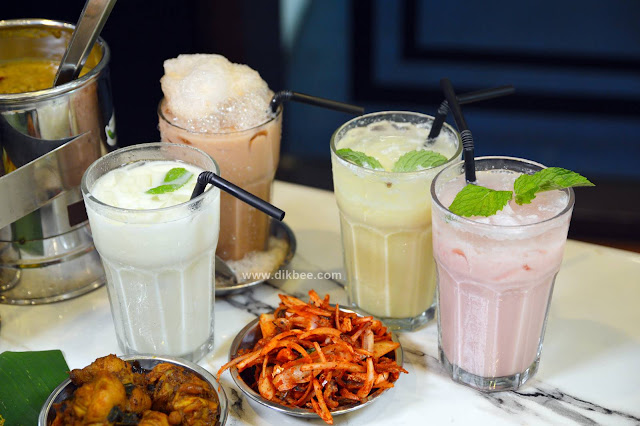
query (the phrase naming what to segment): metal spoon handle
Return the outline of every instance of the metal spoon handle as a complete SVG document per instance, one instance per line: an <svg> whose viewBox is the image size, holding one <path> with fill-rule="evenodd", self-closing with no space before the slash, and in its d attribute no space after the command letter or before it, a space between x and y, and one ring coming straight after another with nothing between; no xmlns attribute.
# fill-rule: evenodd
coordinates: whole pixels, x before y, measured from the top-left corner
<svg viewBox="0 0 640 426"><path fill-rule="evenodd" d="M117 0L87 0L60 65L54 80L54 87L64 84L77 78L85 62L88 55L92 48Z"/></svg>

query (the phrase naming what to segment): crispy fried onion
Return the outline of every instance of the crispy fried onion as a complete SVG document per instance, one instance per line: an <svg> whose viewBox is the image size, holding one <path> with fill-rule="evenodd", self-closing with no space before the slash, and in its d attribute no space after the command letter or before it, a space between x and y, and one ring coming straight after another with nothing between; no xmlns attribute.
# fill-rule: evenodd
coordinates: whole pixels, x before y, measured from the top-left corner
<svg viewBox="0 0 640 426"><path fill-rule="evenodd" d="M259 321L262 338L250 349L241 350L233 359L219 369L218 378L225 370L235 367L249 386L266 399L288 406L313 410L328 424L333 424L332 410L365 402L376 392L393 387L401 373L408 373L395 362L395 351L400 344L393 341L390 334L381 322L369 316L362 317L329 305L329 294L322 299L312 289L309 304L289 295L279 295L281 303L273 314L262 314Z"/></svg>

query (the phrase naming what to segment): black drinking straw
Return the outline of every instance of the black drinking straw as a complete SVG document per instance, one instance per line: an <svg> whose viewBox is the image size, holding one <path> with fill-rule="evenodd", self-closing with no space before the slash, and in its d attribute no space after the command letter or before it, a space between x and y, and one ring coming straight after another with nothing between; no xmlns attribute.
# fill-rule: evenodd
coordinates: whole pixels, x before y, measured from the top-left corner
<svg viewBox="0 0 640 426"><path fill-rule="evenodd" d="M191 198L192 199L203 193L208 183L221 189L244 202L278 220L282 221L286 213L269 203L233 184L212 172L206 171L200 173L193 191Z"/></svg>
<svg viewBox="0 0 640 426"><path fill-rule="evenodd" d="M459 104L453 86L448 78L444 78L439 82L444 93L445 97L452 112L458 129L460 132L463 146L465 167L465 176L467 183L475 183L476 181L474 155L474 146L472 134L468 127Z"/></svg>
<svg viewBox="0 0 640 426"><path fill-rule="evenodd" d="M318 97L286 90L275 93L271 101L270 106L273 113L275 113L280 105L285 101L293 101L326 108L355 115L362 115L365 108L340 102Z"/></svg>
<svg viewBox="0 0 640 426"><path fill-rule="evenodd" d="M463 105L495 98L512 94L516 91L513 85L506 85L504 86L476 91L457 96L458 102L459 105ZM436 139L440 133L450 108L447 100L446 99L440 104L427 140L432 141Z"/></svg>

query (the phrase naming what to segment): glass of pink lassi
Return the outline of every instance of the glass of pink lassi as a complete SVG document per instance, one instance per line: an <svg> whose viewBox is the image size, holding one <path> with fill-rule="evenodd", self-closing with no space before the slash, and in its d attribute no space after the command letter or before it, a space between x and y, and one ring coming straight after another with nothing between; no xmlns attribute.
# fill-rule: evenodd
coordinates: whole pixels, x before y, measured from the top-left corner
<svg viewBox="0 0 640 426"><path fill-rule="evenodd" d="M494 391L516 389L534 375L538 368L549 307L555 279L561 264L574 202L574 193L571 188L538 193L531 204L518 205L512 200L501 210L489 217L462 217L450 212L449 207L457 194L465 185L464 164L460 162L443 169L436 177L431 185L433 236L433 247L438 276L438 322L440 358L453 380L484 391ZM505 157L480 157L475 160L478 185L497 190L512 190L515 179L522 174L532 174L543 169L542 165L527 160Z"/></svg>

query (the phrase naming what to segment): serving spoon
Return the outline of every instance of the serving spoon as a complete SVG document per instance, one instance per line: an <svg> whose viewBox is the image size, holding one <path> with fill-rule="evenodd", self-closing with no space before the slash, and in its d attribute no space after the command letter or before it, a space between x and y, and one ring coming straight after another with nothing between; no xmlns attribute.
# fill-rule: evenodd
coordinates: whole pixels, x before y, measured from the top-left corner
<svg viewBox="0 0 640 426"><path fill-rule="evenodd" d="M230 283L230 285L237 285L238 281L237 277L234 271L230 268L226 262L216 255L215 258L215 275L219 276Z"/></svg>
<svg viewBox="0 0 640 426"><path fill-rule="evenodd" d="M109 16L117 0L87 0L63 57L57 71L54 81L54 87L67 83L77 78L94 44Z"/></svg>

